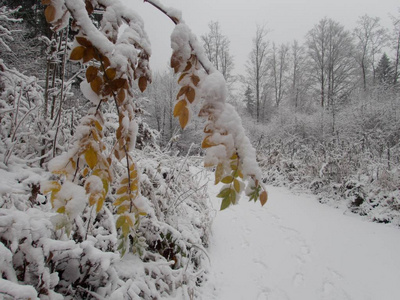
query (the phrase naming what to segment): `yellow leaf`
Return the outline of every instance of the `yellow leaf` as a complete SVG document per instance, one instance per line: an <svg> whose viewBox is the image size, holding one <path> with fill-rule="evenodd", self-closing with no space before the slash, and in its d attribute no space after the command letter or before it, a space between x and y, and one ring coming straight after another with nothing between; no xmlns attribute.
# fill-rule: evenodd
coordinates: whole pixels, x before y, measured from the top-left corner
<svg viewBox="0 0 400 300"><path fill-rule="evenodd" d="M263 191L260 195L260 202L263 207L266 203L268 199L268 196L267 191Z"/></svg>
<svg viewBox="0 0 400 300"><path fill-rule="evenodd" d="M240 191L240 182L236 179L235 178L233 182L234 184L234 188L237 193L241 192Z"/></svg>
<svg viewBox="0 0 400 300"><path fill-rule="evenodd" d="M128 191L128 187L129 186L125 185L121 187L117 190L116 194L123 194L127 192Z"/></svg>
<svg viewBox="0 0 400 300"><path fill-rule="evenodd" d="M41 192L44 194L46 194L50 192L55 193L57 193L61 188L61 184L57 181L51 181L46 184L46 188Z"/></svg>
<svg viewBox="0 0 400 300"><path fill-rule="evenodd" d="M119 206L117 210L117 214L122 214L128 211L130 207L129 205L123 205Z"/></svg>
<svg viewBox="0 0 400 300"><path fill-rule="evenodd" d="M138 188L137 184L134 182L132 182L130 187L131 189L131 191L136 191Z"/></svg>
<svg viewBox="0 0 400 300"><path fill-rule="evenodd" d="M122 233L125 237L129 235L130 228L128 224L126 223L125 222L122 226Z"/></svg>
<svg viewBox="0 0 400 300"><path fill-rule="evenodd" d="M87 150L86 150L84 155L85 157L86 162L89 167L89 168L94 169L94 168L97 164L98 160L97 154L94 149L90 146L89 146Z"/></svg>
<svg viewBox="0 0 400 300"><path fill-rule="evenodd" d="M139 215L143 216L147 216L147 213L145 212L139 212Z"/></svg>
<svg viewBox="0 0 400 300"><path fill-rule="evenodd" d="M122 185L128 184L129 182L129 181L128 177L126 177L122 179L120 183Z"/></svg>
<svg viewBox="0 0 400 300"><path fill-rule="evenodd" d="M230 175L227 176L222 179L221 180L222 183L228 184L232 183L232 182L234 179L234 177Z"/></svg>
<svg viewBox="0 0 400 300"><path fill-rule="evenodd" d="M173 113L174 117L180 116L184 108L186 108L187 104L186 100L182 100L178 101L175 105Z"/></svg>
<svg viewBox="0 0 400 300"><path fill-rule="evenodd" d="M121 216L117 219L116 223L116 227L117 229L121 227L122 227L123 223L124 225L126 221L126 216L124 215L122 216Z"/></svg>
<svg viewBox="0 0 400 300"><path fill-rule="evenodd" d="M129 201L129 196L127 195L123 195L123 196L116 199L113 204L114 206L118 206L122 204L123 202L128 201Z"/></svg>
<svg viewBox="0 0 400 300"><path fill-rule="evenodd" d="M184 129L186 126L188 122L189 118L189 111L186 106L182 110L181 114L179 116L179 120L181 128Z"/></svg>
<svg viewBox="0 0 400 300"><path fill-rule="evenodd" d="M50 23L55 20L56 11L55 7L51 5L50 5L46 7L45 12L44 11L45 17L47 22Z"/></svg>
<svg viewBox="0 0 400 300"><path fill-rule="evenodd" d="M147 78L143 76L139 78L138 83L139 88L142 93L146 90L147 86Z"/></svg>
<svg viewBox="0 0 400 300"><path fill-rule="evenodd" d="M83 58L85 51L86 48L83 46L76 46L72 51L70 55L70 59L73 60L81 60Z"/></svg>
<svg viewBox="0 0 400 300"><path fill-rule="evenodd" d="M130 216L127 216L126 218L126 222L132 229L134 226L134 224Z"/></svg>
<svg viewBox="0 0 400 300"><path fill-rule="evenodd" d="M94 119L94 124L96 128L98 131L102 131L103 127L102 129L102 126L99 121L95 120Z"/></svg>
<svg viewBox="0 0 400 300"><path fill-rule="evenodd" d="M65 206L63 206L57 209L57 213L65 213L66 209Z"/></svg>
<svg viewBox="0 0 400 300"><path fill-rule="evenodd" d="M88 175L89 171L90 170L86 167L85 167L82 172L82 176L85 177Z"/></svg>
<svg viewBox="0 0 400 300"><path fill-rule="evenodd" d="M215 185L219 183L220 182L224 171L223 164L221 163L220 162L217 166L215 173Z"/></svg>
<svg viewBox="0 0 400 300"><path fill-rule="evenodd" d="M97 202L96 211L96 213L100 212L101 208L102 209L104 202L105 198L104 197L100 197Z"/></svg>
<svg viewBox="0 0 400 300"><path fill-rule="evenodd" d="M91 194L89 198L89 205L92 206L97 202L97 198L98 198L97 194Z"/></svg>

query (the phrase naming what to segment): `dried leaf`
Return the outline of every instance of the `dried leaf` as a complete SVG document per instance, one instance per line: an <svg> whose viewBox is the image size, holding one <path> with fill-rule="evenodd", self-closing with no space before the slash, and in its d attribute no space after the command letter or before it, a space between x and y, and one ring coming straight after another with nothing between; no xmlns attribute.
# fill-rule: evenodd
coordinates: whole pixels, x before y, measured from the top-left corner
<svg viewBox="0 0 400 300"><path fill-rule="evenodd" d="M118 89L123 88L125 85L127 81L126 79L122 78L118 78L114 80L113 80L111 84L112 84L112 86L115 90Z"/></svg>
<svg viewBox="0 0 400 300"><path fill-rule="evenodd" d="M268 193L265 191L263 191L260 195L260 202L263 207L266 203L268 199Z"/></svg>
<svg viewBox="0 0 400 300"><path fill-rule="evenodd" d="M76 37L75 37L77 42L81 45L88 48L92 47L92 43L86 38L82 36L78 36Z"/></svg>
<svg viewBox="0 0 400 300"><path fill-rule="evenodd" d="M70 55L70 59L73 60L81 60L83 58L85 51L86 48L82 46L76 46L72 51Z"/></svg>
<svg viewBox="0 0 400 300"><path fill-rule="evenodd" d="M188 75L188 73L182 73L178 80L178 83L180 83L180 82L184 77Z"/></svg>
<svg viewBox="0 0 400 300"><path fill-rule="evenodd" d="M195 90L191 87L189 85L186 93L186 96L189 102L192 103L193 103L193 102L195 99Z"/></svg>
<svg viewBox="0 0 400 300"><path fill-rule="evenodd" d="M193 85L197 87L199 82L200 82L200 78L196 75L192 74L191 77L192 83L195 84Z"/></svg>
<svg viewBox="0 0 400 300"><path fill-rule="evenodd" d="M103 79L102 81L101 77L97 76L90 84L92 90L98 95L100 94L102 87L103 83Z"/></svg>
<svg viewBox="0 0 400 300"><path fill-rule="evenodd" d="M184 129L186 126L189 120L189 111L187 107L184 107L182 110L181 114L179 116L179 120L181 128Z"/></svg>
<svg viewBox="0 0 400 300"><path fill-rule="evenodd" d="M173 113L174 117L180 116L184 108L186 108L187 104L186 100L180 100L180 101L176 103L174 109Z"/></svg>
<svg viewBox="0 0 400 300"><path fill-rule="evenodd" d="M186 94L187 90L188 90L189 86L183 86L178 93L176 99L179 99L182 95Z"/></svg>
<svg viewBox="0 0 400 300"><path fill-rule="evenodd" d="M97 76L98 72L98 68L97 68L93 66L89 66L86 71L86 78L89 83L93 81Z"/></svg>
<svg viewBox="0 0 400 300"><path fill-rule="evenodd" d="M41 4L46 5L47 5L51 4L51 0L42 0L41 3Z"/></svg>
<svg viewBox="0 0 400 300"><path fill-rule="evenodd" d="M114 68L108 68L105 72L105 76L107 79L112 81L115 78L116 74L116 69Z"/></svg>
<svg viewBox="0 0 400 300"><path fill-rule="evenodd" d="M97 202L96 211L96 213L99 213L102 208L104 203L105 197L100 197Z"/></svg>
<svg viewBox="0 0 400 300"><path fill-rule="evenodd" d="M185 72L189 71L192 67L192 63L189 61L188 61L185 68L183 72Z"/></svg>
<svg viewBox="0 0 400 300"><path fill-rule="evenodd" d="M83 59L83 63L86 63L92 60L95 56L95 49L92 47L88 47L90 48L86 48L84 52Z"/></svg>
<svg viewBox="0 0 400 300"><path fill-rule="evenodd" d="M91 2L87 0L85 3L85 7L88 13L88 15L91 15L92 14L94 10L93 6Z"/></svg>
<svg viewBox="0 0 400 300"><path fill-rule="evenodd" d="M173 68L175 73L177 73L179 71L181 62L180 60L174 52L171 58L171 61L170 66L171 64L171 68Z"/></svg>
<svg viewBox="0 0 400 300"><path fill-rule="evenodd" d="M93 148L94 147L89 146L87 150L86 150L84 155L86 162L91 169L95 169L93 168L97 165L98 159L97 154Z"/></svg>
<svg viewBox="0 0 400 300"><path fill-rule="evenodd" d="M50 5L46 7L45 12L44 11L45 17L47 22L50 23L55 20L56 11L55 7L52 5Z"/></svg>
<svg viewBox="0 0 400 300"><path fill-rule="evenodd" d="M142 93L146 90L147 86L147 78L143 76L139 78L138 84L139 88Z"/></svg>
<svg viewBox="0 0 400 300"><path fill-rule="evenodd" d="M122 89L119 89L117 96L117 100L119 105L121 105L125 99L126 95L124 89L120 88Z"/></svg>
<svg viewBox="0 0 400 300"><path fill-rule="evenodd" d="M212 136L206 136L203 141L201 147L205 149L205 148L209 148L213 146L215 146L215 144L210 141L210 137Z"/></svg>

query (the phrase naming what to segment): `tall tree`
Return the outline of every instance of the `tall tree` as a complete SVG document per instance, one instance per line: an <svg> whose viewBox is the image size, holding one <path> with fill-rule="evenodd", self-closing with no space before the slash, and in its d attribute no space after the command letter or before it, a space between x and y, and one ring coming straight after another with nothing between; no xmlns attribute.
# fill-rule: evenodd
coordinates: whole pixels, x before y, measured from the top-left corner
<svg viewBox="0 0 400 300"><path fill-rule="evenodd" d="M254 87L255 94L256 114L256 118L257 122L260 122L261 112L261 100L262 90L267 75L268 69L268 58L269 44L266 38L268 32L265 27L257 26L255 38L254 36L253 41L253 47L250 53L249 58L246 65L247 73L247 83Z"/></svg>
<svg viewBox="0 0 400 300"><path fill-rule="evenodd" d="M357 22L357 27L354 29L353 34L356 40L356 46L355 59L361 70L362 84L365 91L367 89L368 77L372 68L372 77L375 78L375 56L380 53L381 50L385 45L387 38L386 30L380 25L380 19L376 17L372 17L365 15L359 18Z"/></svg>
<svg viewBox="0 0 400 300"><path fill-rule="evenodd" d="M288 69L288 65L289 45L282 44L278 47L273 43L270 62L271 76L272 78L275 103L276 107L280 107L279 106L287 89L286 84L286 80Z"/></svg>
<svg viewBox="0 0 400 300"><path fill-rule="evenodd" d="M226 36L222 34L219 22L215 22L211 21L208 25L210 31L206 34L201 36L206 53L208 59L212 62L216 69L220 71L228 83L232 81L232 73L234 66L233 56L230 53L230 40Z"/></svg>
<svg viewBox="0 0 400 300"><path fill-rule="evenodd" d="M332 19L324 18L308 32L306 43L308 47L308 52L312 62L311 67L315 79L318 84L321 97L320 102L322 107L331 105L335 99L342 98L348 95L354 85L353 81L354 77L354 65L352 57L353 46L351 37L348 31L346 31L342 25Z"/></svg>
<svg viewBox="0 0 400 300"><path fill-rule="evenodd" d="M395 74L393 66L391 63L389 58L386 53L384 53L381 58L376 69L376 76L378 81L380 85L387 86L393 84L393 78L398 77Z"/></svg>
<svg viewBox="0 0 400 300"><path fill-rule="evenodd" d="M395 51L394 71L394 75L393 82L395 85L398 81L399 74L400 54L400 10L399 8L399 13L397 17L392 16L393 28L393 36L392 41Z"/></svg>

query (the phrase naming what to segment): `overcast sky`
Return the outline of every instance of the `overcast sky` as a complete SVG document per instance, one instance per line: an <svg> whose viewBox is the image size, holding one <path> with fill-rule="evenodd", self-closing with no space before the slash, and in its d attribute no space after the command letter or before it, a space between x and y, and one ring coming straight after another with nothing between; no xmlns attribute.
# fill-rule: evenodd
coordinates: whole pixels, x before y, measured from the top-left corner
<svg viewBox="0 0 400 300"><path fill-rule="evenodd" d="M270 31L268 38L276 44L290 42L296 39L302 42L306 33L324 17L329 17L342 24L349 30L353 29L359 16L367 14L373 17L380 17L382 25L388 27L392 25L388 14L397 15L400 4L399 0L159 0L169 6L181 10L185 21L198 37L208 32L208 22L213 21L219 21L222 33L228 37L231 42L230 50L235 62L235 74L244 74L245 64L252 46L252 39L255 33L257 24L266 26ZM150 38L153 54L151 60L151 65L154 71L161 71L167 68L169 58L171 54L170 45L170 35L174 27L172 22L155 8L141 0L121 0L139 13L144 18L145 28Z"/></svg>

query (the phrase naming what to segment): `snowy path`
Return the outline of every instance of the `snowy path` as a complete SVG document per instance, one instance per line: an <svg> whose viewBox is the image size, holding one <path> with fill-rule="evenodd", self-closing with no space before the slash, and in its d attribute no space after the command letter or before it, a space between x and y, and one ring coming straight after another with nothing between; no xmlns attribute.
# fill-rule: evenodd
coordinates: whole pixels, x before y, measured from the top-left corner
<svg viewBox="0 0 400 300"><path fill-rule="evenodd" d="M213 225L213 235L209 250L211 261L211 272L208 285L204 287L202 299L234 300L238 299L255 300L267 299L272 300L322 300L327 299L394 300L400 299L400 230L386 225L368 222L354 215L345 215L339 210L320 204L310 195L296 195L283 188L268 187L269 199L265 207L261 208L259 203L248 202L243 198L240 204L218 213ZM210 185L210 195L216 194L219 189ZM217 207L220 199L213 199Z"/></svg>

